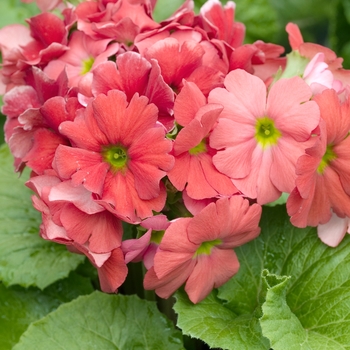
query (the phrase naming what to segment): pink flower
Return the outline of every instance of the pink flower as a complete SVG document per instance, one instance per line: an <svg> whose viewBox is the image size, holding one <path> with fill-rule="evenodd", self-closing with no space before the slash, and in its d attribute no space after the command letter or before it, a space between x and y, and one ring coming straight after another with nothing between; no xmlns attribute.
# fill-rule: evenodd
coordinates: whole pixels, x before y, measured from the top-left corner
<svg viewBox="0 0 350 350"><path fill-rule="evenodd" d="M185 79L196 83L196 84L206 96L212 88L222 85L223 73L216 67L212 67L205 58L207 49L205 44L198 43L194 40L190 40L182 42L173 37L169 37L158 41L147 49L144 54L148 60L154 59L158 61L164 81L177 93L182 89L182 80Z"/></svg>
<svg viewBox="0 0 350 350"><path fill-rule="evenodd" d="M119 49L119 44L116 43L110 44L111 39L97 40L93 40L82 32L74 31L68 44L69 50L64 54L55 60L51 60L44 70L47 75L52 79L57 79L64 69L67 72L69 87L78 87L80 92L88 96L91 96L91 87L92 73L93 69L103 62L106 62L109 57L115 54Z"/></svg>
<svg viewBox="0 0 350 350"><path fill-rule="evenodd" d="M184 191L185 185L188 196L194 199L201 199L215 197L219 195L223 195L230 196L238 191L227 176L219 172L213 165L212 158L217 152L209 146L208 136L216 123L218 117L222 110L222 106L215 104L206 104L200 107L193 116L188 116L191 109L186 106L190 103L194 108L198 102L200 104L206 100L204 96L199 89L194 83L185 83L184 87L176 99L175 108L175 120L181 125L185 125L178 134L174 142L173 153L175 157L175 162L174 166L168 173L168 177L172 183L179 191ZM179 118L177 118L177 110L179 113Z"/></svg>
<svg viewBox="0 0 350 350"><path fill-rule="evenodd" d="M320 224L326 224L331 218L333 212L341 218L350 217L350 188L349 184L350 174L350 152L349 154L350 141L348 134L350 127L350 122L349 118L350 108L348 100L341 104L335 91L331 89L327 89L320 94L314 97L321 111L320 136L315 142L313 146L306 149L306 154L302 156L298 159L296 170L297 175L296 182L296 187L292 192L287 201L287 207L288 213L291 217L292 224L298 227L312 226L316 226Z"/></svg>
<svg viewBox="0 0 350 350"><path fill-rule="evenodd" d="M173 128L173 120L174 92L164 81L160 72L160 68L158 64L155 60L148 61L139 54L135 52L127 52L117 56L116 62L109 61L98 65L93 71L92 92L95 97L100 93L107 94L109 90L117 89L123 91L126 95L129 102L136 92L149 98L149 102L155 104L159 110L159 121L163 123L167 129Z"/></svg>
<svg viewBox="0 0 350 350"><path fill-rule="evenodd" d="M150 1L139 1L119 0L114 2L110 1L94 2L89 1L80 3L76 8L75 13L78 18L78 29L94 39L98 39L111 38L121 44L125 50L132 49L135 38L139 33L160 27L160 25L153 20L150 15L150 11L154 4L154 0Z"/></svg>
<svg viewBox="0 0 350 350"><path fill-rule="evenodd" d="M257 203L250 206L248 201L239 196L234 196L229 199L225 198L220 199L215 203L210 204L192 218L181 218L173 221L165 233L154 258L154 265L145 276L144 285L145 289L154 289L160 297L167 298L186 281L185 290L193 303L197 303L204 299L211 291L228 281L239 270L239 262L233 249L255 238L260 232L258 225L261 213L261 208Z"/></svg>
<svg viewBox="0 0 350 350"><path fill-rule="evenodd" d="M303 78L310 86L312 90L314 95L322 92L323 90L333 88L338 92L342 89L342 83L334 79L332 72L328 69L328 65L324 62L325 58L322 52L316 54L306 67L304 71Z"/></svg>
<svg viewBox="0 0 350 350"><path fill-rule="evenodd" d="M236 70L229 73L224 80L226 89L220 88L215 89L209 94L208 102L222 104L224 108L219 117L217 125L210 136L210 146L219 151L213 158L213 163L220 172L230 177L237 188L246 196L257 199L258 203L263 204L274 201L284 192L291 192L295 183L295 167L297 159L303 154L312 132L318 125L320 116L317 104L313 101L309 101L312 94L308 85L299 77L279 80L272 86L267 97L266 85L260 79L242 70Z"/></svg>
<svg viewBox="0 0 350 350"><path fill-rule="evenodd" d="M164 231L169 227L170 223L166 217L166 216L161 214L148 218L141 222L140 226L147 229L147 232L143 234L140 238L134 239L127 239L122 242L122 249L125 256L125 263L143 261L145 268L149 269L153 266L154 256L158 248L158 246L164 234Z"/></svg>
<svg viewBox="0 0 350 350"><path fill-rule="evenodd" d="M328 66L328 68L332 73L335 79L345 84L350 84L350 71L342 68L343 58L337 57L336 53L330 49L321 45L313 43L308 42L304 42L302 35L299 28L296 24L292 23L287 23L286 30L289 36L289 41L291 46L293 50L297 50L301 56L305 57L311 60L316 55L320 53L324 54L324 61Z"/></svg>
<svg viewBox="0 0 350 350"><path fill-rule="evenodd" d="M62 123L60 129L62 134L67 136L75 147L59 146L56 152L54 163L54 168L63 179L72 179L74 185L82 184L85 188L97 195L99 199L122 217L128 218L133 222L153 215L152 210L159 211L163 209L166 195L164 187L160 185L160 181L173 165L173 157L168 154L172 146L171 141L165 138L165 131L163 127L157 124L158 111L154 104L149 104L146 97L135 94L128 104L124 93L116 90L110 90L107 95L100 94L88 105L84 113L71 122Z"/></svg>
<svg viewBox="0 0 350 350"><path fill-rule="evenodd" d="M57 81L51 80L38 68L34 67L27 74L30 85L19 86L15 87L5 94L4 99L3 113L7 115L7 120L5 126L5 138L9 144L11 151L15 158L15 165L16 171L21 171L25 165L29 166L38 174L43 174L45 170L50 169L55 151L59 144L69 144L69 140L59 133L59 126L61 122L74 119L76 111L82 107L75 97L67 96L67 81L66 77L63 73Z"/></svg>
<svg viewBox="0 0 350 350"><path fill-rule="evenodd" d="M229 0L223 8L219 0L209 0L200 8L199 22L203 29L207 31L210 38L213 38L222 40L232 47L237 48L243 44L245 33L245 27L243 23L237 22L234 21L236 4Z"/></svg>
<svg viewBox="0 0 350 350"><path fill-rule="evenodd" d="M62 181L51 171L50 175L34 176L25 184L36 192L37 196L32 197L33 205L42 215L42 223L40 227L40 234L45 239L66 245L69 250L76 253L85 254L98 271L102 291L112 293L116 292L118 287L124 282L127 274L127 268L121 248L121 241L123 232L121 221L94 201L91 193L82 186L74 187L70 181Z"/></svg>

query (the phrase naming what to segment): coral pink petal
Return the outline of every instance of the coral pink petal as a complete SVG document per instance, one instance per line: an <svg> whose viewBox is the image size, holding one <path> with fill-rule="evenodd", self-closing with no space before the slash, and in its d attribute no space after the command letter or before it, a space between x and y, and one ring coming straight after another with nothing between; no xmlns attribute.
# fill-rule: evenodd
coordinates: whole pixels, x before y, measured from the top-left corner
<svg viewBox="0 0 350 350"><path fill-rule="evenodd" d="M289 22L286 26L286 30L288 34L288 37L290 45L293 50L298 50L301 44L303 44L303 38L299 28L296 24Z"/></svg>
<svg viewBox="0 0 350 350"><path fill-rule="evenodd" d="M210 293L213 288L217 288L225 283L239 271L239 262L235 252L231 249L219 249L214 247L212 250L210 255L203 254L197 257L197 262L186 283L185 289L191 301L196 304L204 299Z"/></svg>
<svg viewBox="0 0 350 350"><path fill-rule="evenodd" d="M97 153L83 149L73 148L61 145L57 149L53 164L54 168L63 179L68 179L73 175L75 178L76 185L84 182L86 188L96 193L100 194L103 186L104 179L109 168L109 164L102 162L101 155Z"/></svg>
<svg viewBox="0 0 350 350"><path fill-rule="evenodd" d="M332 168L338 172L340 179L342 185L346 193L350 196L350 138L348 137L332 149L338 157L332 163Z"/></svg>
<svg viewBox="0 0 350 350"><path fill-rule="evenodd" d="M148 85L144 94L146 96L149 98L150 103L154 103L158 108L161 113L173 114L174 100L174 96L175 96L174 92L168 84L166 84L161 74L161 71L158 62L155 60L151 59L152 68L149 77Z"/></svg>
<svg viewBox="0 0 350 350"><path fill-rule="evenodd" d="M27 163L30 168L38 174L43 174L45 170L50 169L57 147L62 144L67 144L66 139L59 135L54 133L47 129L41 128L35 131L33 135L33 146L30 150L25 156L22 160Z"/></svg>
<svg viewBox="0 0 350 350"><path fill-rule="evenodd" d="M304 149L303 144L296 142L293 138L285 137L280 139L278 143L278 147L272 147L273 161L271 167L270 177L272 182L277 189L282 192L290 193L295 186L296 172L296 165L298 158L304 154Z"/></svg>
<svg viewBox="0 0 350 350"><path fill-rule="evenodd" d="M140 225L145 228L154 230L159 231L165 230L169 227L170 223L167 217L163 214L159 214L146 219L142 221L142 222Z"/></svg>
<svg viewBox="0 0 350 350"><path fill-rule="evenodd" d="M109 90L117 89L118 90L124 90L121 79L120 74L115 63L111 61L107 61L100 64L93 70L93 81L91 86L93 95L96 96L101 93L106 95Z"/></svg>
<svg viewBox="0 0 350 350"><path fill-rule="evenodd" d="M203 157L197 156L199 157L193 156L190 163L190 167L188 170L188 183L186 188L188 194L191 198L199 200L207 198L214 197L219 194L217 192L208 182L201 163L201 158Z"/></svg>
<svg viewBox="0 0 350 350"><path fill-rule="evenodd" d="M127 275L128 270L124 260L123 252L120 248L116 248L112 253L109 259L98 269L98 273L101 287L102 291L109 293L115 293L125 280Z"/></svg>
<svg viewBox="0 0 350 350"><path fill-rule="evenodd" d="M177 190L182 191L184 188L187 182L188 178L188 173L182 170L184 169L188 169L190 168L191 158L190 154L186 153L184 153L176 157L176 158L174 166L168 173L167 175L171 182Z"/></svg>
<svg viewBox="0 0 350 350"><path fill-rule="evenodd" d="M165 251L176 252L180 252L193 253L198 249L198 244L194 244L190 242L187 236L187 228L192 218L179 218L171 223L167 229L160 244L160 248Z"/></svg>
<svg viewBox="0 0 350 350"><path fill-rule="evenodd" d="M200 122L197 120L192 120L185 128L181 129L176 138L174 145L174 155L177 156L184 152L188 151L198 145L206 135L208 133L205 133Z"/></svg>
<svg viewBox="0 0 350 350"><path fill-rule="evenodd" d="M5 58L9 52L14 48L18 48L18 47L27 45L27 44L34 39L31 37L29 29L26 26L18 24L12 24L4 27L0 29L0 47L3 54Z"/></svg>
<svg viewBox="0 0 350 350"><path fill-rule="evenodd" d="M106 210L94 201L92 197L92 193L86 189L83 185L77 186L72 185L71 181L63 181L52 187L49 196L49 201L64 201L69 202L75 205L79 209L84 212L88 214L93 214Z"/></svg>
<svg viewBox="0 0 350 350"><path fill-rule="evenodd" d="M206 104L206 98L196 84L191 82L184 81L184 85L177 97L175 101L174 110L174 115L175 119L180 125L184 126L190 123L194 118L197 112L200 108Z"/></svg>
<svg viewBox="0 0 350 350"><path fill-rule="evenodd" d="M275 121L275 127L281 132L290 135L298 141L304 141L309 139L311 133L318 125L320 118L319 109L315 101L309 101L312 95L310 87L299 77L295 77L290 79L282 79L278 81L272 86L268 97L266 114ZM290 95L290 91L294 91L294 93Z"/></svg>
<svg viewBox="0 0 350 350"><path fill-rule="evenodd" d="M267 203L272 202L280 197L281 193L273 184L270 178L270 170L272 162L272 154L271 149L267 149L263 151L258 146L254 151L252 155L251 162L254 166L246 177L240 179L238 178L233 178L232 180L235 186L246 196L250 198L257 198L257 202L262 205Z"/></svg>
<svg viewBox="0 0 350 350"><path fill-rule="evenodd" d="M252 132L249 128L240 127L243 129L241 135L239 132L237 123L227 119L220 119L218 124L210 136L210 146L219 150L216 155L213 156L213 162L216 168L222 173L231 178L244 178L251 172L252 160L251 158L257 147L255 137L249 137Z"/></svg>
<svg viewBox="0 0 350 350"><path fill-rule="evenodd" d="M4 105L2 108L2 113L11 118L17 117L28 109L31 108L39 108L41 105L36 92L31 86L16 86L5 94L3 97L3 101Z"/></svg>
<svg viewBox="0 0 350 350"><path fill-rule="evenodd" d="M151 64L144 58L140 55L134 52L127 52L117 57L117 65L120 72L122 85L125 92L130 101L132 97L138 91L141 95L146 89L147 85L151 68Z"/></svg>
<svg viewBox="0 0 350 350"><path fill-rule="evenodd" d="M241 69L233 70L226 76L224 84L227 90L221 89L222 88L214 89L209 95L208 102L221 104L225 107L221 115L223 117L231 119L240 122L244 119L253 121L258 117L262 117L265 115L266 93L266 87L263 81Z"/></svg>
<svg viewBox="0 0 350 350"><path fill-rule="evenodd" d="M61 221L67 232L69 237L76 242L83 245L89 242L89 248L91 252L99 254L103 253L107 253L120 246L123 232L122 229L121 221L107 211L105 211L95 214L90 215L83 212L78 209L73 205L70 204L65 206L62 210L60 216Z"/></svg>
<svg viewBox="0 0 350 350"><path fill-rule="evenodd" d="M101 148L101 144L108 144L108 141L105 135L102 134L96 126L93 130L89 124L89 120L93 119L88 117L86 119L79 116L72 123L71 121L63 122L59 127L60 133L64 135L71 140L73 145L80 148L87 149L92 150L90 151L100 152ZM91 108L87 107L86 112L88 114L90 109ZM92 124L96 124L95 120ZM90 131L95 130L95 133Z"/></svg>
<svg viewBox="0 0 350 350"><path fill-rule="evenodd" d="M230 178L218 171L214 165L211 157L207 154L199 155L201 166L205 175L205 178L208 183L217 193L217 194L229 196L239 191L233 184Z"/></svg>
<svg viewBox="0 0 350 350"><path fill-rule="evenodd" d="M163 279L159 279L156 274L153 267L149 269L145 276L144 281L144 289L149 290L155 289L157 295L163 298L169 298L186 280L192 271L195 264L195 260L190 260L190 261L181 265L174 271L164 278Z"/></svg>
<svg viewBox="0 0 350 350"><path fill-rule="evenodd" d="M158 115L158 111L154 104L148 104L148 100L146 97L135 94L128 106L124 92L113 90L109 91L107 96L100 94L92 103L96 119L101 130L112 144L117 144L123 141L123 145L127 147L132 144L136 137L141 136L145 130L155 125Z"/></svg>
<svg viewBox="0 0 350 350"><path fill-rule="evenodd" d="M33 37L39 39L45 46L49 46L52 42L62 43L66 39L67 31L65 27L64 22L57 16L49 12L45 12L33 17L28 20Z"/></svg>
<svg viewBox="0 0 350 350"><path fill-rule="evenodd" d="M195 200L189 197L186 190L184 190L183 193L183 200L186 208L192 215L196 215L197 214L202 210L209 204L216 201L216 199L214 198L208 198L201 200Z"/></svg>

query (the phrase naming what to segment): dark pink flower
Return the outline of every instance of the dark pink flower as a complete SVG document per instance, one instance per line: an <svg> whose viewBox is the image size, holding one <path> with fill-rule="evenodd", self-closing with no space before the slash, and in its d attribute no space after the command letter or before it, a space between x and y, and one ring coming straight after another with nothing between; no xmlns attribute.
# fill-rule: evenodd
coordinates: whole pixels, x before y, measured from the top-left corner
<svg viewBox="0 0 350 350"><path fill-rule="evenodd" d="M173 165L173 157L169 155L171 148L171 141L165 139L165 131L163 127L157 124L158 111L154 104L148 104L148 98L135 94L128 104L124 92L112 90L106 95L100 94L89 104L83 114L71 122L62 123L60 129L62 134L70 139L74 147L59 146L56 152L54 167L58 174L64 179L71 179L75 185L83 184L85 188L96 194L101 201L107 203L121 216L137 222L139 218L152 216L152 210L161 211L165 203L165 192L164 187L160 185L160 180Z"/></svg>

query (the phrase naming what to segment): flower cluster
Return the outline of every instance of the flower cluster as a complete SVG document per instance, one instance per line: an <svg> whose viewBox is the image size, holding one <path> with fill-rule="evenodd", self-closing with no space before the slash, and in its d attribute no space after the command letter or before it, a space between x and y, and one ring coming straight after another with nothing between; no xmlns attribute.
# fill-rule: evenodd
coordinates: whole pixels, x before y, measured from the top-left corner
<svg viewBox="0 0 350 350"><path fill-rule="evenodd" d="M275 201L284 193L288 193L287 208L292 223L297 227L318 226L320 238L329 245L337 246L348 229L350 214L350 150L349 144L350 116L349 95L350 73L342 68L340 59L330 49L311 43L304 43L298 27L292 23L287 26L292 52L283 57L284 47L260 41L244 45L245 26L234 20L235 4L230 1L224 6L217 0L209 0L195 15L192 1L188 0L169 18L157 24L152 17L155 0L110 0L84 1L75 7L62 1L37 1L42 13L27 20L29 26L13 25L0 29L0 46L3 60L0 74L4 105L2 111L6 115L5 138L15 159L15 170L20 172L27 166L33 170L27 185L34 191L33 206L42 213L41 237L65 245L70 251L86 255L98 271L102 290L115 293L127 276L129 262L143 261L146 268L144 287L166 298L184 284L190 299L196 303L230 279L239 270L239 261L233 249L259 236L261 206ZM125 227L137 228L135 237L125 237Z"/></svg>

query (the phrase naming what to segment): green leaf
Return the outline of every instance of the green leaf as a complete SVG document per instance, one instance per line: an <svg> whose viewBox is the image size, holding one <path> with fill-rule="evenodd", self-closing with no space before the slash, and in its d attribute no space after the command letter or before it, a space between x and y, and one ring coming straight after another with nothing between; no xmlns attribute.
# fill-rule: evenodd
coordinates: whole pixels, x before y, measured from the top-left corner
<svg viewBox="0 0 350 350"><path fill-rule="evenodd" d="M8 0L0 2L0 19L1 27L11 24L18 23L24 24L26 19L39 13L40 12L38 8L35 3L31 4L25 4L18 0Z"/></svg>
<svg viewBox="0 0 350 350"><path fill-rule="evenodd" d="M344 58L343 67L348 69L350 66L350 42L348 33L350 29L350 0L344 0L338 1L334 9L332 19L330 23L330 34L329 36L331 47L340 57Z"/></svg>
<svg viewBox="0 0 350 350"><path fill-rule="evenodd" d="M260 322L263 332L270 340L274 350L285 350L288 343L288 350L302 350L325 349L335 350L340 349L348 349L350 345L340 343L336 340L326 337L322 334L315 332L311 329L304 329L299 319L290 309L286 301L286 296L288 277L281 277L269 274L265 269L264 279L275 279L275 283L269 285L265 302L262 307L263 315Z"/></svg>
<svg viewBox="0 0 350 350"><path fill-rule="evenodd" d="M139 299L135 296L111 295L101 293L97 291L87 296L82 296L71 302L62 305L55 311L38 321L32 324L22 336L19 343L12 350L52 350L63 349L70 350L111 349L156 350L174 350L183 349L181 332L175 330L170 322L158 310L155 303Z"/></svg>
<svg viewBox="0 0 350 350"><path fill-rule="evenodd" d="M43 317L58 307L62 303L70 301L82 294L88 294L93 292L90 280L79 275L73 272L66 279L58 281L42 291L33 287L26 289L16 286L6 288L0 282L0 348L3 350L11 349L18 341L21 335L31 323Z"/></svg>
<svg viewBox="0 0 350 350"><path fill-rule="evenodd" d="M286 286L290 277L285 276L281 277L269 274L267 270L263 270L263 277L268 285L266 300L262 307L263 315L260 322L263 332L270 340L274 350L285 349L287 343L290 350L309 349L305 344L307 337L306 333L297 317L292 312L287 304L285 296L286 292Z"/></svg>
<svg viewBox="0 0 350 350"><path fill-rule="evenodd" d="M245 41L249 43L255 42L256 40L271 41L276 42L276 35L282 30L278 22L278 16L270 0L235 0L236 7L235 14L235 21L242 22L246 27L246 37Z"/></svg>
<svg viewBox="0 0 350 350"><path fill-rule="evenodd" d="M42 289L54 282L68 276L69 272L73 270L84 260L84 256L70 253L65 246L43 240L39 235L39 226L41 222L41 215L32 207L31 199L32 192L23 184L28 177L30 171L25 171L20 178L14 173L12 165L13 159L6 145L1 145L0 150L0 219L1 224L0 233L0 279L6 285L11 285L18 284L25 287L32 286L36 286Z"/></svg>
<svg viewBox="0 0 350 350"><path fill-rule="evenodd" d="M214 291L204 300L196 305L192 303L184 292L177 292L176 297L177 301L174 308L178 315L178 321L177 325L182 329L184 334L188 335L194 338L198 338L206 342L211 347L219 347L223 349L233 350L237 349L244 350L264 350L269 349L269 341L262 336L258 318L252 315L245 315L237 316L234 312L223 305L222 301L217 298Z"/></svg>
<svg viewBox="0 0 350 350"><path fill-rule="evenodd" d="M160 22L170 17L184 2L184 0L172 0L171 2L168 0L158 0L154 9L153 13L153 17L155 21Z"/></svg>
<svg viewBox="0 0 350 350"><path fill-rule="evenodd" d="M308 331L308 340L307 345L312 349L350 349L350 335L348 331L350 326L350 239L349 234L337 248L328 247L319 240L314 228L299 229L292 226L286 213L285 206L278 206L271 208L264 208L261 222L262 232L260 238L236 250L241 266L240 271L229 282L219 289L219 297L227 302L226 306L238 315L247 314L257 312L265 300L266 293L271 294L274 290L266 290L266 285L261 275L261 271L265 268L273 274L281 276L291 276L289 282L283 281L283 286L288 307L295 316L303 329ZM284 331L281 323L277 322L279 315L269 312L270 322L276 317L275 321L280 331L288 332L290 326L286 325ZM288 349L296 344L290 343Z"/></svg>

